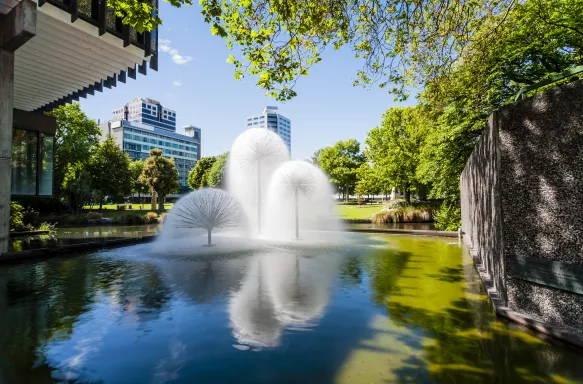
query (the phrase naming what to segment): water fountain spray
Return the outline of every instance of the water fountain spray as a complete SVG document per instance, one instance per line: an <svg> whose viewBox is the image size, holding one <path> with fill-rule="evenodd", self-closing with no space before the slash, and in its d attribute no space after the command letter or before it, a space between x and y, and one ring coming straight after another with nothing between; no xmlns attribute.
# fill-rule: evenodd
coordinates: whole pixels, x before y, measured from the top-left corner
<svg viewBox="0 0 583 384"><path fill-rule="evenodd" d="M262 173L267 173L267 169L272 169L278 164L287 160L289 155L284 143L278 135L266 129L255 128L246 131L238 137L233 146L231 153L231 163L246 175L252 175L256 177L257 217L257 228L259 233L261 233L262 209ZM236 196L239 191L235 190L238 186L232 191ZM249 179L244 181L249 184Z"/></svg>
<svg viewBox="0 0 583 384"><path fill-rule="evenodd" d="M212 231L214 228L231 227L237 227L245 224L245 217L237 201L225 191L212 188L204 188L193 192L179 200L172 209L172 214L175 218L174 225L175 228L201 228L207 230L208 238L208 246L212 245Z"/></svg>
<svg viewBox="0 0 583 384"><path fill-rule="evenodd" d="M309 196L314 189L314 178L309 169L305 169L302 167L297 167L286 174L282 182L287 191L292 192L294 199L295 230L296 240L299 240L299 196Z"/></svg>

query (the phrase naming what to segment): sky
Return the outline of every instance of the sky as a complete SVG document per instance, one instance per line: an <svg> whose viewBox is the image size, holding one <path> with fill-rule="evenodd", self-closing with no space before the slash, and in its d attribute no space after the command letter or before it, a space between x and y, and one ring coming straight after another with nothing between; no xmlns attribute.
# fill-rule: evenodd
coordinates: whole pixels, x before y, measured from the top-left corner
<svg viewBox="0 0 583 384"><path fill-rule="evenodd" d="M246 120L248 116L261 113L266 105L278 106L280 113L291 120L292 159L298 160L307 159L318 149L351 138L358 139L363 149L367 131L380 124L383 112L391 106L404 104L394 102L394 97L385 90L375 87L369 90L351 86L357 71L361 66L361 62L354 58L349 48L325 51L321 62L312 67L308 76L300 79L294 88L298 94L293 100L281 103L264 95L265 91L255 85L257 79L251 75L239 81L234 79L234 66L226 62L230 52L223 39L211 34L209 25L204 22L198 4L177 9L161 1L160 13L163 23L159 30L159 68L157 72L149 69L146 76L137 73L137 80L128 78L126 84L118 82L116 87L81 100L81 106L90 118L99 119L103 122L110 119L113 110L124 105L135 97L147 97L160 101L165 107L175 110L177 115L177 132L182 133L185 125L193 125L202 128L202 156L218 155L228 150L236 137L246 129ZM415 103L412 99L404 105Z"/></svg>

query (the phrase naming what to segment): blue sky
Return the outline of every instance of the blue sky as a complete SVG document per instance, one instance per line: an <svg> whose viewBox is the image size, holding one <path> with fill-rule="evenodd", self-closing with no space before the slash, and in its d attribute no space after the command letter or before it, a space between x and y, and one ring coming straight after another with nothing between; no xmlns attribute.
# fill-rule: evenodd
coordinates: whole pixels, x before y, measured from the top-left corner
<svg viewBox="0 0 583 384"><path fill-rule="evenodd" d="M112 110L123 105L135 97L149 97L157 100L167 107L176 110L178 132L183 132L182 127L191 124L202 128L202 156L219 154L229 149L233 141L246 127L246 116L261 113L265 105L279 106L280 113L292 120L292 159L307 159L315 150L349 138L355 138L363 144L367 131L379 124L383 112L390 106L397 105L386 91L376 88L368 90L351 85L360 64L348 48L337 51L331 49L324 53L322 61L311 69L309 76L301 78L294 89L299 93L296 98L285 103L279 103L264 95L264 91L255 85L256 78L248 77L240 81L233 79L234 66L225 62L230 53L223 39L211 35L209 25L203 21L198 4L177 10L166 3L160 2L163 22L159 38L165 51L159 53L159 72L148 70L147 76L138 74L137 80L128 79L126 84L118 83L117 87L80 100L82 108L92 119L110 120Z"/></svg>

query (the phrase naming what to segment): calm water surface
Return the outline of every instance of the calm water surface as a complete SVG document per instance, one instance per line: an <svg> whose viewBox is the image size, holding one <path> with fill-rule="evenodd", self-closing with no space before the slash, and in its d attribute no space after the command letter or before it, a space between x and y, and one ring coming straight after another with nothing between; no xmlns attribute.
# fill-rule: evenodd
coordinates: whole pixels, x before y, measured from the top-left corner
<svg viewBox="0 0 583 384"><path fill-rule="evenodd" d="M40 263L0 267L0 383L324 383L583 383L583 357L570 348L545 342L516 327L496 320L470 260L457 242L450 239L381 235L368 237L367 246L356 246L350 249L324 249L314 250L267 247L257 252L208 258L166 258L151 256L149 244L50 260Z"/></svg>

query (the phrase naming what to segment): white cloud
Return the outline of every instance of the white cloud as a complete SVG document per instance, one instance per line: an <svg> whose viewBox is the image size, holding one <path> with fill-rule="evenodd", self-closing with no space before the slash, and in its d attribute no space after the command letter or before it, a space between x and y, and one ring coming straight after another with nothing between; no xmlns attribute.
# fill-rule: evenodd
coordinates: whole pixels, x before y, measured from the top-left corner
<svg viewBox="0 0 583 384"><path fill-rule="evenodd" d="M174 82L173 80L173 85L177 87L181 87L182 85L182 80L175 80Z"/></svg>
<svg viewBox="0 0 583 384"><path fill-rule="evenodd" d="M185 64L192 60L192 57L188 56L183 56L179 54L179 51L171 46L171 41L164 39L160 39L158 49L162 52L168 53L171 57L172 61L176 64L181 65Z"/></svg>

